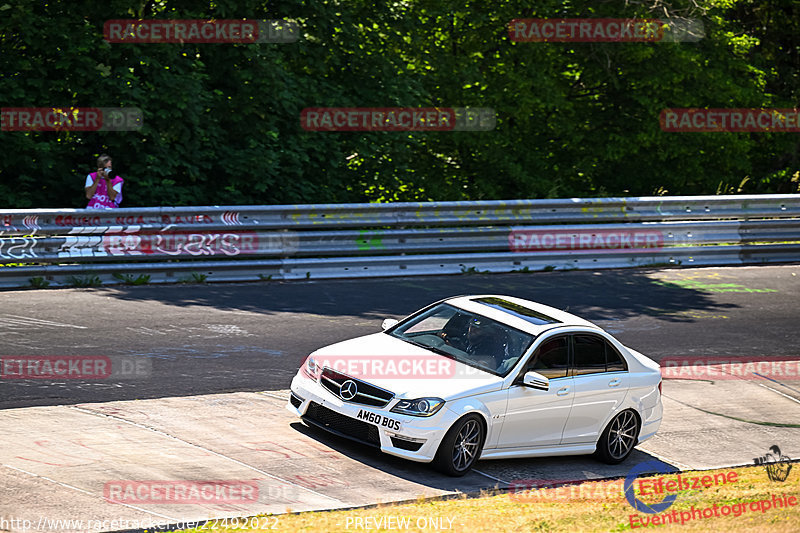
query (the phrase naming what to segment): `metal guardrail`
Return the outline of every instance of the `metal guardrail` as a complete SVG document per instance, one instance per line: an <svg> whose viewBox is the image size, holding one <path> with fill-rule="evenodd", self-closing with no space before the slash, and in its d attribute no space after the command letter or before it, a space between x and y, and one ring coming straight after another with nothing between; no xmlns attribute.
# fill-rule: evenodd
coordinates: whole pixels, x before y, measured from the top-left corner
<svg viewBox="0 0 800 533"><path fill-rule="evenodd" d="M160 231L175 231L188 230L201 226L211 229L231 228L268 230L326 228L502 225L520 223L553 224L662 221L677 220L738 219L800 216L800 195L734 195L729 196L657 197L454 202L256 206L226 206L139 208L128 208L106 211L71 209L5 210L0 213L6 235L25 235L34 230L39 234L63 234L66 228L73 233L103 233L110 228L123 227Z"/></svg>
<svg viewBox="0 0 800 533"><path fill-rule="evenodd" d="M0 268L0 287L27 286L33 277L57 284L76 284L81 276L92 283L118 283L120 277L148 275L151 282L206 279L219 281L440 274L574 268L611 268L665 264L724 265L800 261L800 195L668 197L328 205L131 208L103 211L76 209L0 210L0 262L16 264Z"/></svg>

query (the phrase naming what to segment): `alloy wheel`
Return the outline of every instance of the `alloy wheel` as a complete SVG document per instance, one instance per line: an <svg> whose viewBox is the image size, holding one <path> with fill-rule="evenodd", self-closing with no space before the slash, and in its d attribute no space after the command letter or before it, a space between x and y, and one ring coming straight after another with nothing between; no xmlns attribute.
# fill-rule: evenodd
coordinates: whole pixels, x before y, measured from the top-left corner
<svg viewBox="0 0 800 533"><path fill-rule="evenodd" d="M630 411L625 411L616 417L611 425L608 438L608 453L615 459L619 459L625 457L636 444L637 422L635 415Z"/></svg>
<svg viewBox="0 0 800 533"><path fill-rule="evenodd" d="M456 470L461 471L469 467L475 459L478 449L480 443L481 431L479 423L475 420L469 420L464 425L459 432L456 438L453 450L453 465Z"/></svg>

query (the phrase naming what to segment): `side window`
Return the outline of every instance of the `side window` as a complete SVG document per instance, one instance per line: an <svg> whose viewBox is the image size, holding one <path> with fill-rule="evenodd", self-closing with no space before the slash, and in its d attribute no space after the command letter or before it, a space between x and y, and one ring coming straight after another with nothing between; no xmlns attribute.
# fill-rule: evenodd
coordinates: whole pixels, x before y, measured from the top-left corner
<svg viewBox="0 0 800 533"><path fill-rule="evenodd" d="M606 341L606 363L608 372L612 372L627 371L627 364L619 353L611 344Z"/></svg>
<svg viewBox="0 0 800 533"><path fill-rule="evenodd" d="M627 366L624 360L617 350L609 343L604 339L597 336L589 335L574 335L574 349L575 371L575 375L581 375L604 372L608 372L627 371Z"/></svg>
<svg viewBox="0 0 800 533"><path fill-rule="evenodd" d="M544 342L536 351L528 365L526 371L535 371L550 379L566 377L569 365L568 352L568 339L566 336L552 339Z"/></svg>
<svg viewBox="0 0 800 533"><path fill-rule="evenodd" d="M574 356L575 374L580 375L604 372L606 371L605 340L601 338L591 335L574 335Z"/></svg>

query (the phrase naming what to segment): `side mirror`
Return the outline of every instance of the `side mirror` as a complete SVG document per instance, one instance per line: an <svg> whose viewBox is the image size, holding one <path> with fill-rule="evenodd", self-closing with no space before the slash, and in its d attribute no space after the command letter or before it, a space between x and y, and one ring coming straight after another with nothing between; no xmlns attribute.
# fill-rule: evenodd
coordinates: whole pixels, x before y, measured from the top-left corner
<svg viewBox="0 0 800 533"><path fill-rule="evenodd" d="M549 379L542 375L533 371L529 371L524 374L523 380L523 384L529 387L546 391L549 390Z"/></svg>
<svg viewBox="0 0 800 533"><path fill-rule="evenodd" d="M389 318L387 318L383 320L382 325L382 330L386 330L396 325L399 321L395 319Z"/></svg>

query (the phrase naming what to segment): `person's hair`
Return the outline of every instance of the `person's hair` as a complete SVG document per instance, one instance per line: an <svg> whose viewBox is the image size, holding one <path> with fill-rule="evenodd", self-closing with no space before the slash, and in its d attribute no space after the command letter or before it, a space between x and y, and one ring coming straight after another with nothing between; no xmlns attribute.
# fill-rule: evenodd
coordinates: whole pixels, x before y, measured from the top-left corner
<svg viewBox="0 0 800 533"><path fill-rule="evenodd" d="M100 168L104 168L105 164L112 159L111 158L110 156L106 154L102 154L98 157L97 162L97 167Z"/></svg>

